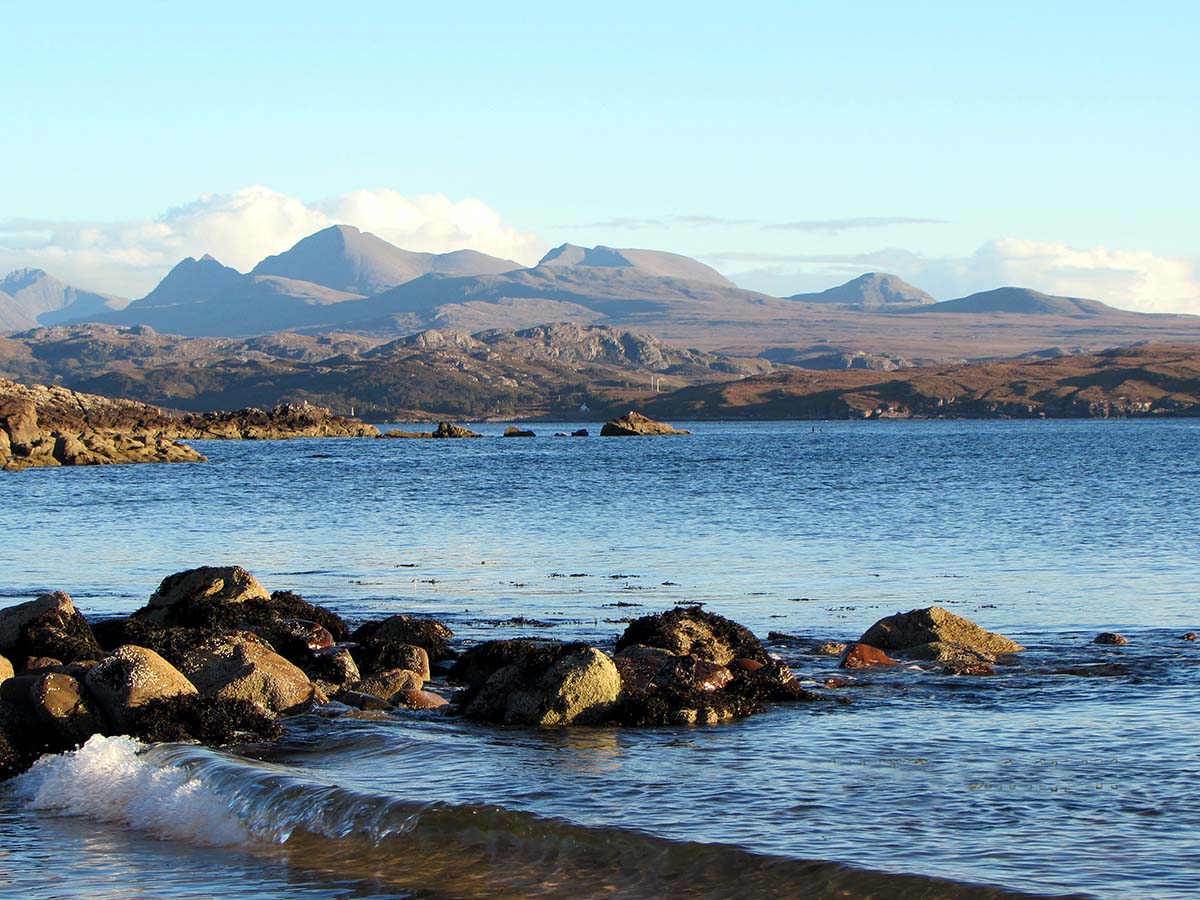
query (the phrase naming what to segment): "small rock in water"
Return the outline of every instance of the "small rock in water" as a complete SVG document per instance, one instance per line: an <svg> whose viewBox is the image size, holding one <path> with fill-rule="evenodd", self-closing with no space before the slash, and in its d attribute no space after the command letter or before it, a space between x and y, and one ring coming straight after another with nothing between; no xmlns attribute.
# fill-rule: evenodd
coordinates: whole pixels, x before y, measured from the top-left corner
<svg viewBox="0 0 1200 900"><path fill-rule="evenodd" d="M1196 632L1190 632L1183 635L1181 639L1185 641L1196 641L1198 636Z"/></svg>
<svg viewBox="0 0 1200 900"><path fill-rule="evenodd" d="M1125 645L1129 643L1127 638L1118 633L1106 632L1096 636L1093 643L1103 645Z"/></svg>
<svg viewBox="0 0 1200 900"><path fill-rule="evenodd" d="M503 437L507 438L522 437L536 437L535 433L531 430L525 430L521 429L516 426L508 426L503 433Z"/></svg>
<svg viewBox="0 0 1200 900"><path fill-rule="evenodd" d="M834 641L823 641L814 648L814 652L819 655L836 656L840 655L846 651L847 647L845 643Z"/></svg>

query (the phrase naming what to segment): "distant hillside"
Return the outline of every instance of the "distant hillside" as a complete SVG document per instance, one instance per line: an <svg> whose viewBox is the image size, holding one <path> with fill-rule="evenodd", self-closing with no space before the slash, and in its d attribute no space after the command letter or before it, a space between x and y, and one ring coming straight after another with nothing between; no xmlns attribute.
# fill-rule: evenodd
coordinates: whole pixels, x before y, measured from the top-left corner
<svg viewBox="0 0 1200 900"><path fill-rule="evenodd" d="M564 268L624 268L635 269L644 274L653 276L703 282L729 288L737 287L714 269L689 257L662 251L631 249L617 249L601 246L586 248L570 244L563 244L547 253L539 263L537 267Z"/></svg>
<svg viewBox="0 0 1200 900"><path fill-rule="evenodd" d="M668 395L648 399L642 406L649 415L677 420L704 418L813 419L943 417L985 418L1147 416L1200 416L1200 344L1165 344L1117 348L1100 353L1032 361L1015 360L902 369L885 373L859 370L828 371L782 370L733 382L688 387Z"/></svg>
<svg viewBox="0 0 1200 900"><path fill-rule="evenodd" d="M841 285L816 293L805 293L793 295L786 299L808 303L823 303L836 304L858 309L877 309L887 306L932 304L936 302L932 296L895 275L873 272L861 275Z"/></svg>
<svg viewBox="0 0 1200 900"><path fill-rule="evenodd" d="M121 308L129 302L122 298L79 289L56 278L39 269L27 268L12 271L0 281L0 332L26 329L42 325L58 324L79 317L84 317Z"/></svg>
<svg viewBox="0 0 1200 900"><path fill-rule="evenodd" d="M1048 295L1031 289L1016 287L1003 287L978 293L961 298L937 303L921 310L921 312L986 314L993 313L1031 315L1078 316L1093 317L1114 314L1120 315L1121 311L1095 300Z"/></svg>
<svg viewBox="0 0 1200 900"><path fill-rule="evenodd" d="M427 274L464 275L495 274L522 268L518 262L494 257L472 250L461 250L443 254L421 253L401 249L374 235L346 225L335 225L304 238L284 253L268 257L257 264L250 274L276 276L317 284L342 292L366 296L378 293Z"/></svg>
<svg viewBox="0 0 1200 900"><path fill-rule="evenodd" d="M51 382L112 397L151 398L160 406L197 411L273 406L279 403L303 401L381 419L403 417L575 414L582 403L597 408L644 393L768 371L772 365L764 360L738 360L674 348L652 337L605 328L560 324L519 331L492 330L472 335L451 331L427 331L387 343L348 336L277 335L239 340L160 335L147 328L85 325L35 330L0 341L0 374L18 379Z"/></svg>

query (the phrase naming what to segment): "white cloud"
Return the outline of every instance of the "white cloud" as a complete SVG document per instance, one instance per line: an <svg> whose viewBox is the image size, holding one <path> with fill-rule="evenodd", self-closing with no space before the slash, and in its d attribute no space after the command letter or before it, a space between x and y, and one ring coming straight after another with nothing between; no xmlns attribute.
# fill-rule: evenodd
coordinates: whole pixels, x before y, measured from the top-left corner
<svg viewBox="0 0 1200 900"><path fill-rule="evenodd" d="M497 213L476 198L454 201L442 194L409 198L391 190L365 190L313 204L258 185L229 194L210 194L173 208L152 220L98 223L22 221L0 222L0 273L24 266L40 267L80 287L133 297L144 296L181 258L209 253L224 263L246 272L263 257L284 251L304 237L331 224L350 224L407 249L434 253L469 248L533 265L547 247L537 236L506 225Z"/></svg>
<svg viewBox="0 0 1200 900"><path fill-rule="evenodd" d="M949 299L1008 285L1032 288L1050 294L1097 299L1119 308L1141 311L1200 314L1200 266L1193 260L1158 255L1148 250L1111 249L1101 246L1081 249L1064 243L1005 238L986 242L967 258L937 258L895 248L857 254L778 255L754 253L724 253L711 256L715 262L727 261L729 278L746 287L781 294L824 289L868 271L889 271L930 292L939 299Z"/></svg>
<svg viewBox="0 0 1200 900"><path fill-rule="evenodd" d="M985 243L963 264L960 277L964 285L976 290L1003 285L1031 287L1050 294L1098 299L1122 308L1146 312L1183 312L1200 314L1200 275L1194 262L1178 258L1159 256L1147 250L1110 249L1102 246L1079 248L1059 243L1006 238Z"/></svg>

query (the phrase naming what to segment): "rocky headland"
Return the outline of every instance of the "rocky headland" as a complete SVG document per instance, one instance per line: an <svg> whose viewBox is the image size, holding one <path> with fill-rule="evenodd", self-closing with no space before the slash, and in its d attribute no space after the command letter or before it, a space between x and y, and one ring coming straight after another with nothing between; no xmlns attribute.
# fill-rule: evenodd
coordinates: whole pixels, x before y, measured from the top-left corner
<svg viewBox="0 0 1200 900"><path fill-rule="evenodd" d="M176 415L160 408L129 400L118 400L77 392L62 386L24 385L0 379L0 469L15 470L36 467L90 465L147 462L199 462L206 457L179 441L191 439L281 439L301 437L379 437L375 427L334 415L328 409L301 404L284 404L272 410L243 409L237 412Z"/></svg>

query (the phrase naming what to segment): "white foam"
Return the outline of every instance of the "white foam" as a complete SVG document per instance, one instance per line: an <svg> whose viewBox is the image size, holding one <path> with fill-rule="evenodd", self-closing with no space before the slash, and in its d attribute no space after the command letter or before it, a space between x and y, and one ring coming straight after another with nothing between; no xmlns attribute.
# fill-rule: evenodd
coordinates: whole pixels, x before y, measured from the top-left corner
<svg viewBox="0 0 1200 900"><path fill-rule="evenodd" d="M75 752L40 758L32 768L11 782L13 793L34 809L98 821L118 823L162 837L188 840L218 846L240 845L249 839L249 833L221 797L183 767L161 767L138 755L146 746L127 737L108 737L96 735Z"/></svg>

